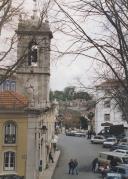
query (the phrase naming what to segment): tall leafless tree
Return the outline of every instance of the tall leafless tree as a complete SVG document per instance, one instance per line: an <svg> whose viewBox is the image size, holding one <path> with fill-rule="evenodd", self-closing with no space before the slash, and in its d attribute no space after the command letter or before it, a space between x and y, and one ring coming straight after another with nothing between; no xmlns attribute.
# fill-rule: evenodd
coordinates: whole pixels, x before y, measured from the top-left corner
<svg viewBox="0 0 128 179"><path fill-rule="evenodd" d="M58 12L60 15L59 17L63 16L62 23L63 25L61 31L69 37L71 38L72 42L65 52L60 53L63 54L73 54L77 56L80 55L86 58L90 58L94 60L103 64L103 69L100 70L106 73L101 75L107 77L106 79L114 79L118 81L121 87L122 88L118 89L114 95L116 98L119 97L117 101L120 102L123 100L123 103L120 103L122 108L124 106L128 103L128 12L128 0L79 0L81 1L74 0L63 3L59 0L55 0L55 2L59 8Z"/></svg>

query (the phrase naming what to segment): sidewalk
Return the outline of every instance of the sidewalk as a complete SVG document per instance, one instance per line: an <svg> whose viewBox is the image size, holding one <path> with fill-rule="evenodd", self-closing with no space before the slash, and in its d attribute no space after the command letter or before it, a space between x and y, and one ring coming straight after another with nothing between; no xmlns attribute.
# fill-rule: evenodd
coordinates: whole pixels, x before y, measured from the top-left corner
<svg viewBox="0 0 128 179"><path fill-rule="evenodd" d="M54 159L54 163L50 163L49 166L49 168L45 170L43 174L40 178L41 179L52 179L52 177L54 173L56 167L60 154L60 150L59 150L55 152Z"/></svg>

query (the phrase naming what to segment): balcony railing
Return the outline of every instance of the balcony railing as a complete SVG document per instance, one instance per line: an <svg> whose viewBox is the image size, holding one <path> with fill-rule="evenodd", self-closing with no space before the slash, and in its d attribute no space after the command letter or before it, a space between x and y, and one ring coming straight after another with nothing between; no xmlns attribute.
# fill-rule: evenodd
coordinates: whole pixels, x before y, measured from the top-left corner
<svg viewBox="0 0 128 179"><path fill-rule="evenodd" d="M4 143L7 144L15 144L16 142L16 135L14 134L11 135L7 134L6 136L5 134Z"/></svg>

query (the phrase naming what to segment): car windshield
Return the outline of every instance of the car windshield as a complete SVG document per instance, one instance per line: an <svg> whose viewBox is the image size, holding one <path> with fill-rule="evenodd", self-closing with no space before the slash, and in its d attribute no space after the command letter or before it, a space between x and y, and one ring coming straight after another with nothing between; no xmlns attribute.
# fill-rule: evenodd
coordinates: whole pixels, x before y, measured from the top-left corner
<svg viewBox="0 0 128 179"><path fill-rule="evenodd" d="M122 150L123 151L119 150L118 150L115 152L122 153L126 153L125 149L124 151Z"/></svg>
<svg viewBox="0 0 128 179"><path fill-rule="evenodd" d="M117 148L121 149L128 150L128 146L124 145L122 145Z"/></svg>
<svg viewBox="0 0 128 179"><path fill-rule="evenodd" d="M114 139L108 139L105 141L110 142L112 142L116 140Z"/></svg>

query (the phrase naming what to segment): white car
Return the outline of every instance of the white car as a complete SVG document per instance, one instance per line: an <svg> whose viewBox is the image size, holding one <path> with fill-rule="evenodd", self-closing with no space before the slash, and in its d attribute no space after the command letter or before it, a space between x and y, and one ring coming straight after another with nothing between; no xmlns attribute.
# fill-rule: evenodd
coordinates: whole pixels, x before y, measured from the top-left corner
<svg viewBox="0 0 128 179"><path fill-rule="evenodd" d="M128 154L128 150L119 149L115 149L117 150L114 150L114 152L126 154Z"/></svg>
<svg viewBox="0 0 128 179"><path fill-rule="evenodd" d="M82 132L78 131L80 132L76 132L75 131L74 136L79 137L86 137L86 133L84 132Z"/></svg>
<svg viewBox="0 0 128 179"><path fill-rule="evenodd" d="M109 137L111 138L107 138L103 143L103 147L108 148L117 143L117 139L114 137Z"/></svg>
<svg viewBox="0 0 128 179"><path fill-rule="evenodd" d="M94 143L97 144L104 144L102 143L106 140L105 139L103 136L97 135L91 138L91 143L94 144Z"/></svg>

